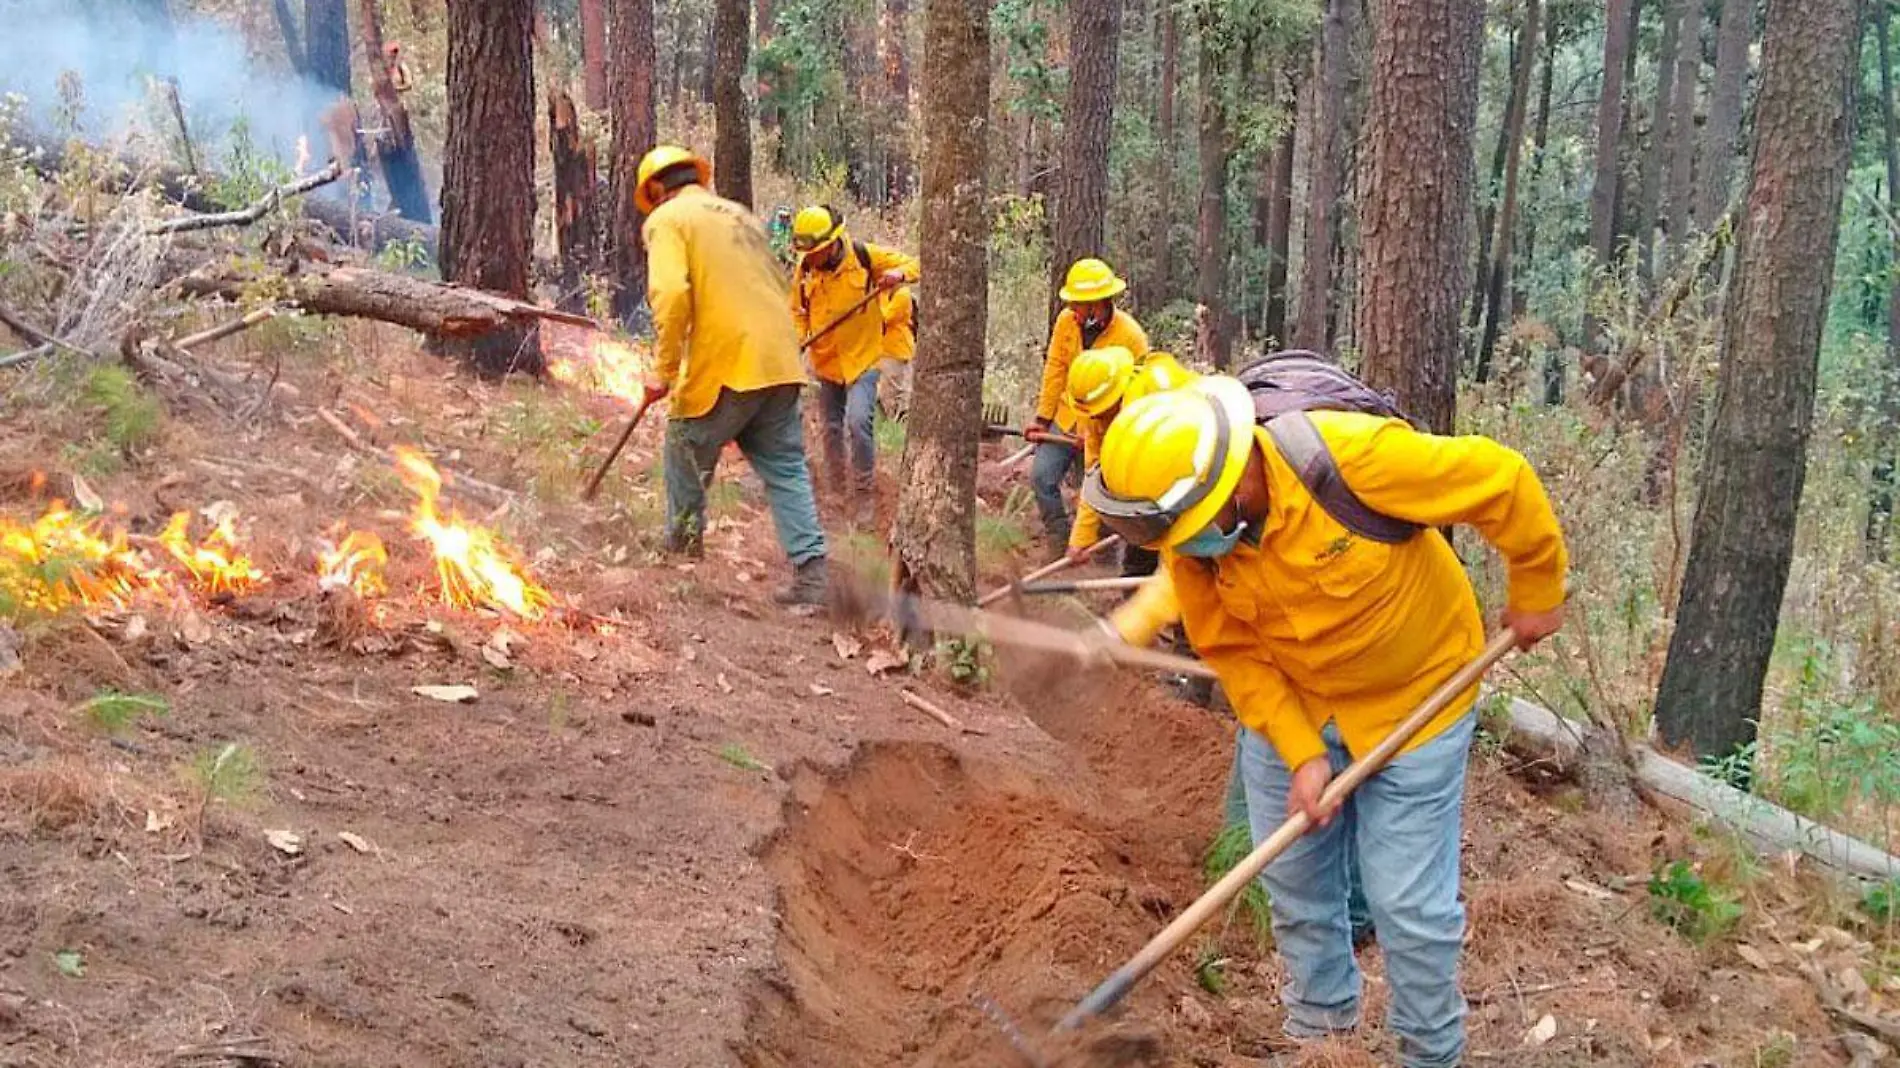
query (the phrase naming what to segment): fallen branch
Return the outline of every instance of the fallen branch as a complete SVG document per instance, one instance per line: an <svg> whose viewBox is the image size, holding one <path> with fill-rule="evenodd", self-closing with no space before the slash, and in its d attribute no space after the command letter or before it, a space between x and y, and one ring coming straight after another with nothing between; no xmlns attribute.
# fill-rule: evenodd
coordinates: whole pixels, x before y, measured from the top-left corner
<svg viewBox="0 0 1900 1068"><path fill-rule="evenodd" d="M199 345L215 341L240 332L275 316L277 309L274 304L256 309L235 320L192 334L179 338L172 342L173 346L181 350L189 350Z"/></svg>
<svg viewBox="0 0 1900 1068"><path fill-rule="evenodd" d="M336 414L325 408L320 407L315 409L317 416L353 447L376 456L393 465L397 462L390 451L364 439L360 434L341 420ZM485 496L498 503L511 502L515 496L514 492L469 476L444 471L444 484L475 491L475 495Z"/></svg>
<svg viewBox="0 0 1900 1068"><path fill-rule="evenodd" d="M184 294L237 300L261 280L289 290L286 301L314 314L356 317L388 322L440 338L463 339L478 337L523 320L544 319L602 330L601 324L589 318L476 289L426 281L405 275L349 266L330 267L308 262L299 264L295 274L243 267L200 269L179 281Z"/></svg>
<svg viewBox="0 0 1900 1068"><path fill-rule="evenodd" d="M281 205L286 198L303 194L334 181L343 174L343 166L338 160L332 159L323 170L272 190L244 209L219 213L186 216L160 222L148 228L146 232L155 235L207 229L224 226L239 226L253 223Z"/></svg>
<svg viewBox="0 0 1900 1068"><path fill-rule="evenodd" d="M947 728L963 733L982 735L988 733L983 729L964 725L959 719L940 707L912 691L907 689L899 689L899 697L907 705L924 713Z"/></svg>
<svg viewBox="0 0 1900 1068"><path fill-rule="evenodd" d="M32 348L20 351L0 358L0 370L29 362L49 354L55 350L56 346L49 344L42 344Z"/></svg>
<svg viewBox="0 0 1900 1068"><path fill-rule="evenodd" d="M0 303L0 322L5 324L17 334L41 348L55 347L65 349L79 355L92 355L84 349L64 341L32 325L17 312ZM27 353L16 353L11 359L22 362Z"/></svg>

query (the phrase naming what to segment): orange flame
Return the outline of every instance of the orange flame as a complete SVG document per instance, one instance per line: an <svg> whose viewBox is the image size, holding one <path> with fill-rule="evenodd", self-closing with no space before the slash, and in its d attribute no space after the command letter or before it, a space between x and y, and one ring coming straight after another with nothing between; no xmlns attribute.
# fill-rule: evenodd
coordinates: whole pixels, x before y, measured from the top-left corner
<svg viewBox="0 0 1900 1068"><path fill-rule="evenodd" d="M84 519L71 512L62 501L54 501L38 519L26 526L0 516L0 602L11 601L24 610L50 613L74 605L124 607L140 591L163 589L166 575L150 566L143 554L129 547L123 530L104 531L97 520Z"/></svg>
<svg viewBox="0 0 1900 1068"><path fill-rule="evenodd" d="M394 450L398 476L418 498L410 529L433 548L443 603L466 608L484 605L506 609L526 619L540 619L553 601L548 591L535 583L512 549L489 529L467 523L453 508L445 521L437 508L443 477L425 457L411 449L400 447Z"/></svg>
<svg viewBox="0 0 1900 1068"><path fill-rule="evenodd" d="M194 546L189 539L190 512L177 512L156 540L189 572L193 588L208 594L241 593L268 580L238 548L233 516L226 513L200 543Z"/></svg>
<svg viewBox="0 0 1900 1068"><path fill-rule="evenodd" d="M327 545L318 551L319 589L349 589L363 597L379 596L388 590L383 571L387 561L387 552L379 537L373 532L352 529L334 548Z"/></svg>
<svg viewBox="0 0 1900 1068"><path fill-rule="evenodd" d="M636 406L644 395L645 357L640 350L600 333L593 343L591 357L586 359L556 359L549 364L549 373L558 381L597 393L616 397Z"/></svg>

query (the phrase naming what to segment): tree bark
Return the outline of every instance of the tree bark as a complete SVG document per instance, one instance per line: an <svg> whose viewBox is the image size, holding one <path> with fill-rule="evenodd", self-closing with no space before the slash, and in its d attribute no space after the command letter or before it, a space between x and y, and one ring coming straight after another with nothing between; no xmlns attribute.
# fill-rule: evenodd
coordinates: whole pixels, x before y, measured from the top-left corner
<svg viewBox="0 0 1900 1068"><path fill-rule="evenodd" d="M388 73L384 56L384 43L376 0L361 0L361 33L366 66L370 72L374 95L381 111L384 130L375 139L375 147L394 209L405 218L418 223L433 223L433 214L407 111Z"/></svg>
<svg viewBox="0 0 1900 1068"><path fill-rule="evenodd" d="M534 92L532 62L533 0L450 0L448 8L447 125L444 174L441 263L444 279L522 299L528 298L534 211ZM505 329L453 346L453 351L483 375L500 376L516 369L537 373L543 368L537 342L530 331Z"/></svg>
<svg viewBox="0 0 1900 1068"><path fill-rule="evenodd" d="M589 111L600 112L607 110L609 95L607 68L608 44L606 22L605 0L579 0L583 63L583 99Z"/></svg>
<svg viewBox="0 0 1900 1068"><path fill-rule="evenodd" d="M989 8L987 0L925 0L923 231L922 272L936 281L920 289L922 330L914 363L914 386L893 544L897 556L896 583L929 597L969 602L975 597L974 501L987 321L987 189L990 87Z"/></svg>
<svg viewBox="0 0 1900 1068"><path fill-rule="evenodd" d="M1625 64L1630 52L1630 26L1633 0L1606 0L1604 57L1597 110L1596 154L1590 204L1590 244L1599 270L1607 270L1615 255L1617 192L1619 181L1619 152L1622 131ZM1594 317L1585 313L1585 345L1594 349L1598 330Z"/></svg>
<svg viewBox="0 0 1900 1068"><path fill-rule="evenodd" d="M349 95L351 91L350 46L346 0L305 0L306 69L311 79L343 95Z"/></svg>
<svg viewBox="0 0 1900 1068"><path fill-rule="evenodd" d="M914 148L910 132L911 83L908 38L910 15L910 0L884 0L882 7L882 51L887 132L884 142L888 152L885 181L893 199L906 199L915 195Z"/></svg>
<svg viewBox="0 0 1900 1068"><path fill-rule="evenodd" d="M1371 91L1366 126L1366 178L1360 210L1360 294L1356 323L1363 375L1370 384L1393 391L1402 407L1422 426L1440 434L1451 432L1456 399L1456 370L1468 261L1469 213L1478 78L1484 13L1482 0L1417 0L1411 3L1385 3L1375 8Z"/></svg>
<svg viewBox="0 0 1900 1068"><path fill-rule="evenodd" d="M437 339L477 339L498 331L521 330L540 318L553 318L575 325L588 325L585 320L479 290L431 282L410 276L355 267L333 267L304 261L294 272L256 266L190 274L179 282L185 296L216 296L235 301L255 293L261 284L283 289L283 299L312 314L366 318L406 327Z"/></svg>
<svg viewBox="0 0 1900 1068"><path fill-rule="evenodd" d="M1704 131L1700 188L1697 216L1705 226L1720 216L1728 205L1734 158L1739 151L1744 92L1749 66L1749 47L1753 37L1754 0L1723 0L1718 31L1716 65L1709 109L1709 118Z"/></svg>
<svg viewBox="0 0 1900 1068"><path fill-rule="evenodd" d="M309 59L297 19L290 6L289 0L272 0L273 15L285 44L286 54L293 71L306 76L310 76Z"/></svg>
<svg viewBox="0 0 1900 1068"><path fill-rule="evenodd" d="M610 158L610 264L614 287L613 312L622 323L632 328L646 297L647 267L641 232L642 218L632 200L638 164L657 139L657 117L654 79L655 45L653 0L611 0L609 11L612 50L609 64L612 123Z"/></svg>
<svg viewBox="0 0 1900 1068"><path fill-rule="evenodd" d="M1137 277L1141 290L1141 307L1145 312L1159 311L1172 292L1172 239L1174 168L1177 145L1177 83L1179 76L1179 17L1170 3L1163 3L1158 16L1160 40L1156 120L1157 138L1151 205L1152 215L1147 270Z"/></svg>
<svg viewBox="0 0 1900 1068"><path fill-rule="evenodd" d="M1200 177L1197 235L1196 302L1206 310L1205 349L1200 355L1218 371L1227 371L1231 363L1231 327L1225 291L1227 272L1227 220L1226 187L1230 152L1223 49L1210 16L1204 16L1200 33L1198 89L1200 107L1198 134Z"/></svg>
<svg viewBox="0 0 1900 1068"><path fill-rule="evenodd" d="M1328 0L1315 53L1317 100L1313 142L1307 152L1307 206L1296 322L1293 332L1293 346L1322 352L1327 346L1334 276L1333 267L1344 178L1344 146L1341 132L1345 115L1346 90L1358 0Z"/></svg>
<svg viewBox="0 0 1900 1068"><path fill-rule="evenodd" d="M1646 284L1660 269L1655 261L1656 227L1663 218L1661 207L1670 157L1667 151L1675 82L1679 69L1678 59L1683 11L1697 0L1665 0L1663 34L1657 54L1657 71L1650 125L1650 136L1643 153L1632 236L1636 246L1640 274Z"/></svg>
<svg viewBox="0 0 1900 1068"><path fill-rule="evenodd" d="M1050 319L1060 311L1062 303L1057 293L1069 266L1082 257L1105 257L1104 239L1108 178L1108 151L1116 84L1117 52L1122 0L1069 0L1070 30L1070 58L1068 96L1063 115L1063 138L1060 168L1057 176L1051 264Z"/></svg>
<svg viewBox="0 0 1900 1068"><path fill-rule="evenodd" d="M1503 187L1505 167L1510 153L1513 119L1525 105L1519 91L1518 71L1531 61L1523 47L1522 20L1511 38L1508 67L1510 78L1507 88L1505 112L1498 129L1488 179L1478 191L1477 230L1479 246L1473 274L1474 287L1470 297L1467 327L1474 332L1481 324L1486 305L1486 288L1491 275L1496 220Z"/></svg>
<svg viewBox="0 0 1900 1068"><path fill-rule="evenodd" d="M1769 0L1748 198L1736 234L1736 272L1729 292L1716 400L1676 622L1657 697L1656 722L1663 742L1706 756L1723 756L1753 739L1792 554L1814 403L1819 348L1828 304L1852 134L1858 46L1857 0Z"/></svg>
<svg viewBox="0 0 1900 1068"><path fill-rule="evenodd" d="M1543 170L1548 142L1555 66L1557 62L1559 38L1558 25L1553 14L1545 34L1545 53L1541 71L1537 115L1534 125L1530 185L1535 188ZM1562 344L1552 344L1546 354L1543 369L1543 385L1542 394L1545 405L1553 407L1562 404L1566 371ZM1536 262L1535 253L1538 231L1536 214L1532 214L1525 219L1522 262L1527 268ZM1514 298L1517 304L1523 304L1522 293Z"/></svg>
<svg viewBox="0 0 1900 1068"><path fill-rule="evenodd" d="M1694 153L1696 142L1695 111L1702 56L1701 33L1703 0L1689 0L1684 9L1669 127L1669 163L1667 193L1667 231L1671 260L1679 259L1681 251L1688 247L1692 228Z"/></svg>
<svg viewBox="0 0 1900 1068"><path fill-rule="evenodd" d="M750 108L744 91L744 79L749 60L750 36L750 11L747 0L714 0L714 53L713 98L715 125L714 181L721 196L749 207L753 206L751 121Z"/></svg>
<svg viewBox="0 0 1900 1068"><path fill-rule="evenodd" d="M596 152L593 143L583 139L572 97L563 87L549 89L549 131L554 185L555 235L561 266L561 286L565 305L577 309L584 307L584 277L595 268L598 248L596 197Z"/></svg>
<svg viewBox="0 0 1900 1068"><path fill-rule="evenodd" d="M1520 38L1521 61L1513 75L1512 106L1507 110L1506 123L1509 148L1504 173L1504 185L1496 221L1495 258L1490 265L1485 294L1485 313L1476 369L1478 382L1488 381L1496 343L1503 325L1510 319L1511 311L1507 300L1517 208L1522 144L1529 93L1530 72L1535 60L1540 29L1540 0L1524 0L1524 12Z"/></svg>
<svg viewBox="0 0 1900 1068"><path fill-rule="evenodd" d="M1869 559L1889 560L1896 476L1896 439L1900 437L1900 272L1890 268L1887 298L1887 362L1878 393L1879 400L1873 436L1874 461L1865 538ZM1878 51L1880 101L1889 209L1900 214L1900 127L1896 121L1890 37L1890 16L1885 0L1871 4ZM1900 264L1900 236L1889 230L1890 262Z"/></svg>
<svg viewBox="0 0 1900 1068"><path fill-rule="evenodd" d="M1274 149L1268 166L1269 186L1266 230L1263 241L1268 257L1265 305L1261 333L1274 347L1285 348L1290 344L1287 329L1288 292L1288 263L1293 205L1294 161L1296 144L1299 85L1295 81L1287 94L1286 126Z"/></svg>

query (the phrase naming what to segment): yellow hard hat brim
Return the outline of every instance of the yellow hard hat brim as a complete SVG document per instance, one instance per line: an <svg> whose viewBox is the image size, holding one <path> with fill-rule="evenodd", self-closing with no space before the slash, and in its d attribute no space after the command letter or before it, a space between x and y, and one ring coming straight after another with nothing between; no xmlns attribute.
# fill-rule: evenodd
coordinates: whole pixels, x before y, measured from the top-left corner
<svg viewBox="0 0 1900 1068"><path fill-rule="evenodd" d="M1115 277L1100 287L1087 290L1081 290L1066 284L1059 292L1060 299L1068 303L1088 303L1115 298L1127 289L1126 282L1119 277Z"/></svg>
<svg viewBox="0 0 1900 1068"><path fill-rule="evenodd" d="M1103 396L1092 403L1088 403L1071 397L1072 404L1085 415L1092 418L1099 417L1122 402L1126 391L1126 381L1108 390Z"/></svg>
<svg viewBox="0 0 1900 1068"><path fill-rule="evenodd" d="M1245 385L1230 377L1209 375L1182 387L1182 391L1195 391L1211 397L1225 414L1230 429L1226 456L1218 460L1222 465L1213 489L1204 499L1178 519L1154 548L1172 548L1202 531L1225 506L1235 492L1250 459L1255 443L1253 401Z"/></svg>
<svg viewBox="0 0 1900 1068"><path fill-rule="evenodd" d="M648 190L651 181L667 168L663 168L636 186L633 196L636 209L642 214L649 214L657 207ZM711 188L712 183L711 166L704 158L694 157L685 162L691 162L696 172L698 184Z"/></svg>

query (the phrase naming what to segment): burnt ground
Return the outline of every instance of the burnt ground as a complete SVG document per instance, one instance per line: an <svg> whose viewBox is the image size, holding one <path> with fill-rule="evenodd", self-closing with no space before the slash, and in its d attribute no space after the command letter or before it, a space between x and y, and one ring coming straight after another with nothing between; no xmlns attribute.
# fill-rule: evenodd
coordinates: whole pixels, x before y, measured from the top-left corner
<svg viewBox="0 0 1900 1068"><path fill-rule="evenodd" d="M527 386L484 387L366 326L287 358L276 410L250 427L206 413L174 414L159 445L92 483L138 530L156 530L170 510L232 500L271 584L227 603L161 603L22 626L24 670L0 688L0 1065L1011 1065L1014 1055L970 995L983 992L1034 1034L1196 896L1231 752L1231 725L1140 680L961 692L938 677L873 676L828 620L787 616L767 596L784 572L754 488L720 498L705 563L681 567L652 556L658 513L649 502L659 425L642 427L606 505L570 504L620 407ZM1529 784L1490 746L1473 768L1466 855L1474 1062L1522 1065L1848 1064L1848 1054L1787 946L1854 941L1803 881L1769 867L1750 882L1741 932L1696 947L1653 918L1642 881L1663 858L1722 855L1681 820L1650 811L1630 825L1606 825L1564 787ZM495 515L450 485L447 495L508 531L570 610L536 624L437 605L425 591L430 568L401 530L407 496L314 414L332 407L372 443L425 442L448 469L540 493ZM1263 1065L1280 1052L1276 965L1241 917L1165 966L1129 1000L1120 1049L1143 1064ZM369 610L342 614L316 590L308 557L315 538L340 519L381 531L392 548L392 594ZM59 488L88 416L51 414L0 428L0 454L15 474L38 468ZM206 803L187 766L232 741L250 747L261 770L248 793ZM74 710L101 689L163 695L171 710L110 738ZM1288 1055L1287 1064L1379 1064L1388 1047L1376 1024L1361 1039ZM955 735L898 700L902 680L984 733ZM42 507L27 478L1 478L4 513L23 519ZM448 705L410 689L470 682L480 699ZM1367 951L1371 1021L1383 1005L1376 950ZM294 855L266 840L284 829L301 838ZM505 627L521 638L497 656L491 636Z"/></svg>

